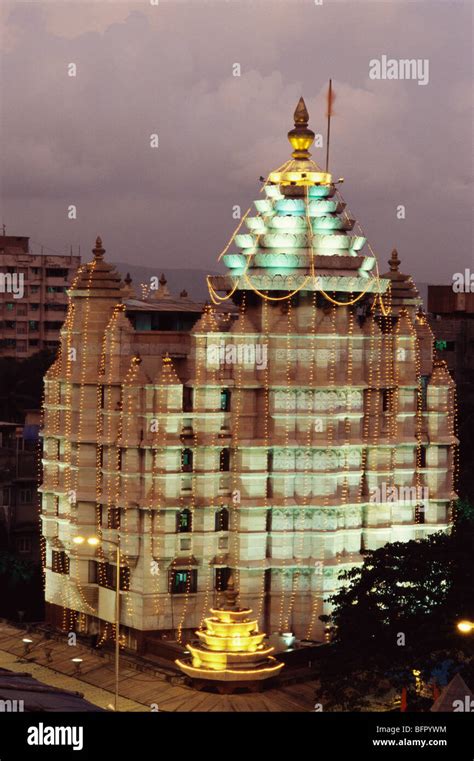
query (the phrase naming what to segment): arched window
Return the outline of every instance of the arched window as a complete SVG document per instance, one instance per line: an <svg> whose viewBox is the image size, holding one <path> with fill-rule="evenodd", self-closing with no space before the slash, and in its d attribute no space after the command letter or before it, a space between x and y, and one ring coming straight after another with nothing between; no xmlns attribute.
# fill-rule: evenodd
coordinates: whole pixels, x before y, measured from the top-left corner
<svg viewBox="0 0 474 761"><path fill-rule="evenodd" d="M221 389L220 396L220 407L221 411L230 411L231 393L229 389Z"/></svg>
<svg viewBox="0 0 474 761"><path fill-rule="evenodd" d="M228 531L229 525L229 513L227 508L223 507L217 511L215 515L215 531Z"/></svg>
<svg viewBox="0 0 474 761"><path fill-rule="evenodd" d="M181 455L181 468L182 472L188 472L192 471L193 467L193 453L191 449L187 448L182 450Z"/></svg>
<svg viewBox="0 0 474 761"><path fill-rule="evenodd" d="M192 515L191 511L186 507L177 514L176 531L179 533L186 533L192 531Z"/></svg>
<svg viewBox="0 0 474 761"><path fill-rule="evenodd" d="M229 471L230 467L230 452L229 448L225 448L220 451L220 458L219 463L221 471Z"/></svg>

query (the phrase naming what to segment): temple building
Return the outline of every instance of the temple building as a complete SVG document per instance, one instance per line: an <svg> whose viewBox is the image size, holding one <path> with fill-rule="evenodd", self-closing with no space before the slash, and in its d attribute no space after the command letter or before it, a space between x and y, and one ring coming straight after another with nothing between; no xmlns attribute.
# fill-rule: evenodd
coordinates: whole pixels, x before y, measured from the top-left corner
<svg viewBox="0 0 474 761"><path fill-rule="evenodd" d="M163 277L156 292L140 300L106 260L101 240L97 240L92 261L82 267L69 292L70 302L57 359L45 378L42 522L45 541L46 597L49 620L66 629L73 626L114 638L115 544L120 544L121 638L126 645L144 652L149 638L162 637L190 642L232 577L239 594L237 609L252 609L260 631L292 633L301 639L323 639L322 614L329 612L327 597L340 586L339 573L363 561L363 551L449 529L455 465L454 386L444 363L433 356L433 337L412 278L401 273L397 251L392 252L388 272L380 277L376 257L332 177L309 157L314 134L308 127L308 112L301 98L289 136L293 156L264 180L253 214L247 211L220 258L227 273L207 278L211 303L203 308L186 297L170 295ZM94 540L75 545L77 535Z"/></svg>

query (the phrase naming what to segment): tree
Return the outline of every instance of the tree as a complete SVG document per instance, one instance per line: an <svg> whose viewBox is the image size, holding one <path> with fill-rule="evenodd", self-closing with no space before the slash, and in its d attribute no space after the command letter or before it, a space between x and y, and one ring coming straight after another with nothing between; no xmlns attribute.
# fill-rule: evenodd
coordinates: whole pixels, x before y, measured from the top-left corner
<svg viewBox="0 0 474 761"><path fill-rule="evenodd" d="M456 632L456 622L462 618L474 619L474 603L472 591L474 582L474 509L469 503L458 501L456 508L456 520L451 534L435 533L423 540L388 544L378 550L366 552L363 565L343 573L339 577L345 585L329 599L334 608L330 617L322 617L330 627L332 639L327 658L322 660L321 675L321 694L327 706L356 710L365 707L375 693L413 683L413 669L420 670L426 678L441 661L451 658L454 671L457 665L467 669L474 652L471 638L464 639Z"/></svg>

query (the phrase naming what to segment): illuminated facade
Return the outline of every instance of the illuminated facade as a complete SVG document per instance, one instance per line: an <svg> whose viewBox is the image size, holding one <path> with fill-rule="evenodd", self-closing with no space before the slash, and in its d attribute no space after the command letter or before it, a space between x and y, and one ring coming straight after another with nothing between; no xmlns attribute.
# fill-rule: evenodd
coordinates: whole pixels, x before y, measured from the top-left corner
<svg viewBox="0 0 474 761"><path fill-rule="evenodd" d="M433 358L433 338L412 279L400 272L397 252L392 253L389 272L379 278L377 261L363 233L328 172L321 171L307 152L314 138L302 99L295 113L295 127L289 134L293 157L265 180L253 217L248 211L222 255L228 273L207 279L213 304L202 311L188 300L173 299L164 287L147 303L135 300L105 258L100 240L71 290L71 304L62 335L60 356L45 380L43 531L46 541L46 597L51 618L67 628L75 619L86 630L99 621L103 636L112 636L114 549L106 540L121 542L122 624L128 645L145 650L147 631L188 640L225 587L232 569L242 608L252 608L264 632L292 631L301 638L323 638L320 615L329 611L324 599L338 587L338 573L362 561L361 551L447 529L454 492L454 386L445 366ZM100 536L99 548L71 543L76 533Z"/></svg>

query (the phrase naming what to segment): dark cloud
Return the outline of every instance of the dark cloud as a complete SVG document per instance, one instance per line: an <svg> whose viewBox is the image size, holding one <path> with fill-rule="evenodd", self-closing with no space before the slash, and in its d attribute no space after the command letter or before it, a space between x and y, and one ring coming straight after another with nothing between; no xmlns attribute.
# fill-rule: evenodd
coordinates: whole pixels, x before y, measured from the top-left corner
<svg viewBox="0 0 474 761"><path fill-rule="evenodd" d="M4 5L1 81L2 99L2 218L11 234L26 234L56 250L80 244L84 256L99 232L111 258L164 268L171 266L214 268L215 261L233 229L232 206L239 203L244 211L258 195L258 178L290 156L286 135L297 98L303 92L309 108L313 130L324 133L324 92L332 75L337 96L332 131L332 169L345 177L344 194L378 252L382 271L392 246L398 246L404 269L423 281L441 282L463 267L473 265L471 217L472 177L471 5L458 3L352 2L255 2L161 2L155 7L143 2L45 2ZM430 82L424 88L411 81L371 81L368 75L370 59L381 57L430 59ZM67 221L68 204L78 205L78 221ZM396 219L396 205L406 205L406 220ZM67 77L67 64L77 64L77 78ZM150 148L150 134L159 135L159 149ZM233 63L241 64L241 77L232 76ZM313 158L324 163L323 150L316 150Z"/></svg>

